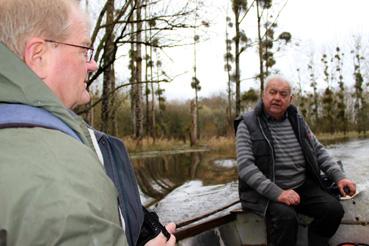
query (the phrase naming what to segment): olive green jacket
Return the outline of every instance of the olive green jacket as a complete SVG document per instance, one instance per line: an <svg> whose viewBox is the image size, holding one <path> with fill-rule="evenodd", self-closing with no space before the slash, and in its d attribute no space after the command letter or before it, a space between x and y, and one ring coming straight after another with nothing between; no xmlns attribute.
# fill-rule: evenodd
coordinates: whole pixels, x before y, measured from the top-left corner
<svg viewBox="0 0 369 246"><path fill-rule="evenodd" d="M77 116L72 116L68 111L41 80L19 59L0 42L0 103L21 103L45 109L63 121L78 134L83 143L59 131L43 128L8 128L0 129L0 228L7 231L7 245L73 245L77 246L92 245L128 245L124 232L119 222L116 189L106 174L93 149L93 145L84 122Z"/></svg>

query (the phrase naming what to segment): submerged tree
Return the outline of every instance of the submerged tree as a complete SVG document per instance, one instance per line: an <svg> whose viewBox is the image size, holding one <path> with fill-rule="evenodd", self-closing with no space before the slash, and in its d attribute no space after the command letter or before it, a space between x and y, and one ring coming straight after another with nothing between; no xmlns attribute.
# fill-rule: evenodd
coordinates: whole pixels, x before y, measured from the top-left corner
<svg viewBox="0 0 369 246"><path fill-rule="evenodd" d="M323 104L323 116L325 129L332 133L335 131L334 124L333 125L334 118L335 106L334 93L331 85L331 81L329 72L328 57L326 54L323 54L321 60L323 64L324 72L323 70L324 78L325 83L326 82L327 86L324 92L322 100Z"/></svg>
<svg viewBox="0 0 369 246"><path fill-rule="evenodd" d="M356 123L356 128L359 133L363 132L365 134L367 129L368 121L368 104L365 98L365 92L364 88L367 86L364 82L364 79L362 73L362 61L364 60L364 56L361 54L362 50L361 45L361 41L358 37L355 44L355 48L352 52L354 60L354 74L353 72L355 82L354 87L354 92L353 96L354 100L354 115Z"/></svg>
<svg viewBox="0 0 369 246"><path fill-rule="evenodd" d="M278 15L273 21L269 20L274 16L270 15L268 10L272 8L272 0L256 0L257 33L258 54L259 58L259 72L258 77L260 81L260 96L262 95L264 88L264 78L269 75L271 68L277 63L274 57L274 53L280 49L275 49L275 43L281 41L285 44L289 43L291 39L291 34L288 32L283 32L278 35L278 37L275 36L275 30L277 26L277 21Z"/></svg>
<svg viewBox="0 0 369 246"><path fill-rule="evenodd" d="M298 103L297 104L301 113L304 117L305 118L307 118L308 114L308 100L304 93L302 86L302 81L301 77L300 70L299 68L296 69L298 76L298 81L297 79L298 88L297 92L295 94L294 101Z"/></svg>
<svg viewBox="0 0 369 246"><path fill-rule="evenodd" d="M312 113L311 112L313 120L310 122L314 123L311 125L315 131L319 130L315 127L318 123L320 118L319 115L319 96L317 86L317 79L315 73L314 67L314 63L313 58L314 58L313 54L311 54L311 58L308 65L308 71L309 75L310 85L313 90L312 95L312 100L310 100L310 105Z"/></svg>
<svg viewBox="0 0 369 246"><path fill-rule="evenodd" d="M110 61L113 59L110 55L114 53L114 43L113 41L115 37L114 30L114 25L106 25L106 33L110 34L105 41L104 52L103 60L105 68L104 72L103 89L103 95L107 95L105 98L104 96L102 101L101 120L101 130L114 135L116 127L115 124L114 100L112 93L115 87L115 79L114 64ZM114 23L114 13L115 11L114 0L108 0L106 7L106 23Z"/></svg>
<svg viewBox="0 0 369 246"><path fill-rule="evenodd" d="M226 18L226 26L225 30L226 34L226 41L225 39L226 47L226 52L224 56L225 63L224 68L227 73L227 99L228 104L227 109L227 117L229 124L233 121L233 117L232 110L233 106L232 105L232 93L233 95L232 86L232 74L231 76L232 68L232 64L234 61L234 57L232 53L232 41L229 37L229 33L228 28L232 28L233 24L230 17L228 15Z"/></svg>
<svg viewBox="0 0 369 246"><path fill-rule="evenodd" d="M336 67L335 71L339 89L337 93L337 106L336 119L337 117L339 127L338 128L346 134L348 126L347 125L348 119L347 121L346 109L345 88L343 77L343 62L344 54L338 46L336 48L336 53L334 57L335 59Z"/></svg>
<svg viewBox="0 0 369 246"><path fill-rule="evenodd" d="M236 115L239 115L241 110L241 106L240 85L240 56L241 54L245 49L241 47L242 42L246 43L247 39L245 33L241 30L240 26L241 22L241 14L247 11L247 0L231 0L232 2L232 8L234 15L235 37L234 36L235 51L234 49L235 56L234 54L235 60L235 68L234 79L236 87L235 91L236 97L235 101L236 109Z"/></svg>
<svg viewBox="0 0 369 246"><path fill-rule="evenodd" d="M196 143L199 138L200 138L199 123L199 99L198 94L201 89L200 82L198 78L197 71L197 46L200 39L200 37L197 33L198 17L198 2L199 1L195 0L195 14L194 18L193 39L193 75L191 83L191 88L194 89L195 94L195 98L194 99L193 104L191 104L191 113L194 109L193 118L193 120L191 128L192 129L191 133L191 143L197 144ZM192 139L193 137L197 139Z"/></svg>

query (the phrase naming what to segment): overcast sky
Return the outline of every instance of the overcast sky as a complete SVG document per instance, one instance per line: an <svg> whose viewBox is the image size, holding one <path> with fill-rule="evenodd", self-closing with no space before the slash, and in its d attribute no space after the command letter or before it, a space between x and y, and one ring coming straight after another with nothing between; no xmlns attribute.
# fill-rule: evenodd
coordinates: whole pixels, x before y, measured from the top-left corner
<svg viewBox="0 0 369 246"><path fill-rule="evenodd" d="M363 39L363 45L368 43L369 17L368 11L369 7L369 0L289 0L281 12L278 21L278 31L290 31L293 37L293 42L280 53L276 55L277 63L275 67L293 80L297 79L296 69L300 68L302 78L311 54L315 55L316 62L319 63L319 56L324 52L332 53L337 45L348 49L353 46L353 35L360 35ZM200 43L197 52L198 77L201 83L202 89L199 96L207 96L226 92L226 75L223 68L224 64L223 57L225 49L225 19L228 0L207 0L206 18L211 20L211 26L205 30L207 40ZM166 62L166 69L168 74L173 75L182 74L171 83L164 86L166 90L166 96L169 100L174 99L188 99L193 97L194 93L190 86L192 76L193 52L191 47L180 47L167 52L168 58ZM255 75L258 71L258 59L254 49L250 49L241 58L241 68L242 72L241 79L246 79ZM248 15L243 24L246 34L251 37L255 35L256 27L253 15ZM243 80L242 89L259 86L252 80ZM275 1L275 14L283 7L286 1ZM351 68L347 67L347 73L350 78ZM351 55L347 52L347 58Z"/></svg>

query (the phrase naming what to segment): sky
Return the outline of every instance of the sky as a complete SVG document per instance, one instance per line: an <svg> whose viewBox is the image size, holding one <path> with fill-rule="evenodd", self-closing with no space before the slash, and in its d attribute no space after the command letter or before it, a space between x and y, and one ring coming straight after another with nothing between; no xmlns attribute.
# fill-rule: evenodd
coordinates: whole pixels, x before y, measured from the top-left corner
<svg viewBox="0 0 369 246"><path fill-rule="evenodd" d="M276 32L289 31L292 35L294 41L275 56L277 61L276 68L293 81L297 81L298 77L296 69L300 69L300 77L307 79L306 68L312 53L316 64L319 63L320 57L323 52L332 53L337 45L349 49L353 46L354 35L362 36L363 44L368 42L369 20L369 0L288 0L285 6L286 0L273 0L276 14L283 8L278 18L278 28ZM229 8L227 0L205 0L206 12L203 17L210 20L210 27L202 29L202 40L197 48L197 60L198 76L202 89L199 93L200 97L204 97L226 93L227 78L223 68L224 66L223 56L225 52L225 16ZM193 74L192 70L193 64L193 51L192 46L169 49L166 53L167 58L164 62L166 72L175 79L170 83L163 85L166 90L165 94L168 100L186 100L194 97L194 92L190 85ZM257 84L251 79L258 71L258 59L255 48L250 48L241 58L241 89L245 90L251 87L258 88ZM246 35L251 37L256 34L256 23L254 14L250 14L246 17L242 26L246 30ZM348 84L353 83L351 80L352 68L348 66L345 68ZM324 83L320 78L318 82L320 87L324 87ZM347 59L352 59L347 51Z"/></svg>

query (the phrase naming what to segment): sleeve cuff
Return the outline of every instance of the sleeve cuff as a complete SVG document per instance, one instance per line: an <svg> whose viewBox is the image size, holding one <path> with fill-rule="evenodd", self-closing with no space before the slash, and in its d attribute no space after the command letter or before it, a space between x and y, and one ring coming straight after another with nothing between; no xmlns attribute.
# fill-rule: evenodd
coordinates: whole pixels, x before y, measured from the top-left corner
<svg viewBox="0 0 369 246"><path fill-rule="evenodd" d="M278 198L283 191L284 190L280 188L280 187L273 183L271 183L270 188L265 195L267 198L273 201L277 201L278 199Z"/></svg>

